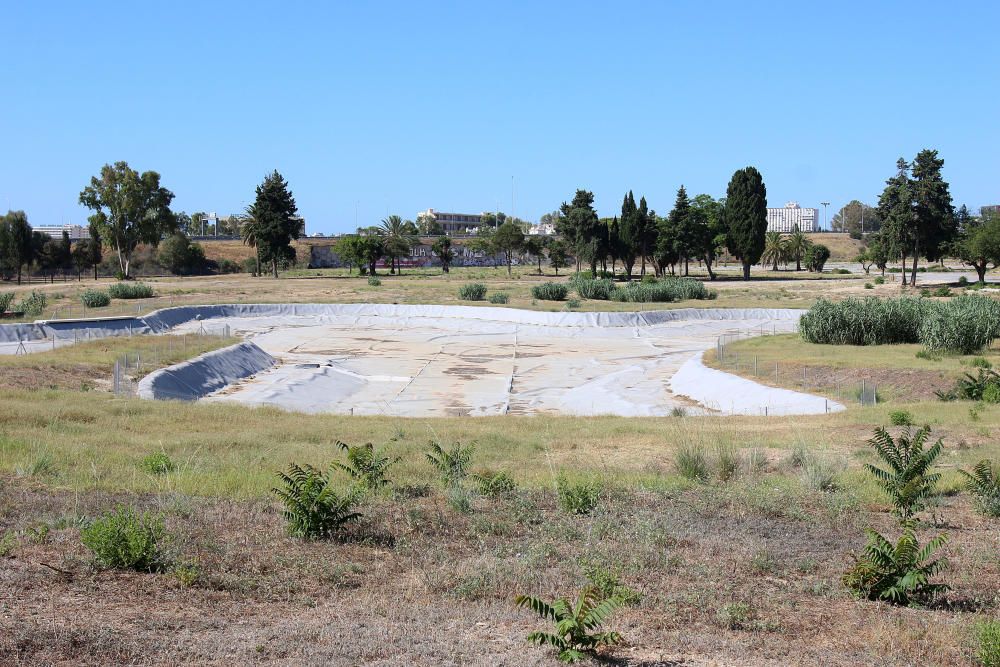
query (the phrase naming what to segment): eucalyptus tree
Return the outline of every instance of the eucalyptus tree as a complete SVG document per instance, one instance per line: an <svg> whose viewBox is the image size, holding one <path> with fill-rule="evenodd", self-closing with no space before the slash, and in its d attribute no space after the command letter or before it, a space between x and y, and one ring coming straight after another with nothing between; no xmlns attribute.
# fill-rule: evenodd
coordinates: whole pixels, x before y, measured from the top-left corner
<svg viewBox="0 0 1000 667"><path fill-rule="evenodd" d="M126 162L120 161L112 165L104 164L99 175L91 178L90 184L81 191L78 202L95 212L90 219L117 253L121 278L126 279L130 278L130 262L132 254L140 243L156 245L163 236L176 230L177 220L169 207L174 197L173 193L160 185L160 175L155 171L138 172L130 168Z"/></svg>

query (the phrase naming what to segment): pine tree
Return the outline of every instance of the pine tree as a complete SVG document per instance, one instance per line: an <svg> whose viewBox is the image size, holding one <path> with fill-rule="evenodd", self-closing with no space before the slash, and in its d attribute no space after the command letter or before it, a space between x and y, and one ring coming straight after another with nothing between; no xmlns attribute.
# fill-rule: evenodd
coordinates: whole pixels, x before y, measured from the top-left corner
<svg viewBox="0 0 1000 667"><path fill-rule="evenodd" d="M896 163L897 173L886 181L886 187L880 196L878 208L879 215L883 222L882 230L884 243L891 257L901 257L904 269L901 276L903 286L907 285L906 262L910 250L916 242L914 236L915 230L913 204L909 164L904 158L899 158Z"/></svg>
<svg viewBox="0 0 1000 667"><path fill-rule="evenodd" d="M273 277L278 278L278 265L280 261L290 261L295 259L295 250L291 246L292 240L298 239L304 231L304 222L297 214L297 206L285 180L276 169L256 189L256 201L248 210L255 230L256 246L261 260L271 264Z"/></svg>
<svg viewBox="0 0 1000 667"><path fill-rule="evenodd" d="M698 253L699 237L699 231L693 218L689 199L684 186L682 184L677 193L674 207L668 216L669 226L674 235L674 252L684 263L684 276L689 275L689 262L692 257L696 257Z"/></svg>
<svg viewBox="0 0 1000 667"><path fill-rule="evenodd" d="M751 266L759 261L764 249L767 226L767 212L766 189L761 176L755 167L748 167L735 172L728 186L726 202L723 212L727 233L726 243L730 253L742 262L744 280L749 280Z"/></svg>

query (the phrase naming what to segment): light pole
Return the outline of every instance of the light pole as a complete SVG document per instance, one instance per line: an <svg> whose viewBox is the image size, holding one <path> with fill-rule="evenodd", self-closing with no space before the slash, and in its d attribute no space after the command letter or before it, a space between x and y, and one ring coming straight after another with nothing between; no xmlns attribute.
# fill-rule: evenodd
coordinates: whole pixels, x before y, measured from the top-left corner
<svg viewBox="0 0 1000 667"><path fill-rule="evenodd" d="M827 209L829 202L821 202L821 204L824 208L824 227L828 228L828 224Z"/></svg>

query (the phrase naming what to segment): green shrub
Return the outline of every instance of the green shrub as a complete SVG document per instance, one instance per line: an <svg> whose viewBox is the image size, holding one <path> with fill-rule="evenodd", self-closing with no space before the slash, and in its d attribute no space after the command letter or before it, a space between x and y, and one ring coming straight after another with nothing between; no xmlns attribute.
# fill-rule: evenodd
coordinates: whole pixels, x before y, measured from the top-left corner
<svg viewBox="0 0 1000 667"><path fill-rule="evenodd" d="M885 280L883 276L878 276L873 280L874 284L878 285L882 285L885 284Z"/></svg>
<svg viewBox="0 0 1000 667"><path fill-rule="evenodd" d="M959 276L957 285L962 286L966 286L969 282L965 275Z"/></svg>
<svg viewBox="0 0 1000 667"><path fill-rule="evenodd" d="M943 558L932 560L933 554L947 543L947 536L943 534L932 539L922 548L918 542L911 522L904 522L902 534L895 545L873 529L867 529L868 542L860 557L855 557L855 563L842 577L843 584L856 596L872 600L880 600L900 605L925 602L938 593L947 590L946 584L931 583L929 579L947 567L947 561Z"/></svg>
<svg viewBox="0 0 1000 667"><path fill-rule="evenodd" d="M517 489L517 484L509 474L503 471L497 472L487 471L473 475L473 476L479 487L479 492L484 496L495 498L506 497L514 494Z"/></svg>
<svg viewBox="0 0 1000 667"><path fill-rule="evenodd" d="M905 410L898 410L889 412L890 423L895 426L907 426L915 424L911 413Z"/></svg>
<svg viewBox="0 0 1000 667"><path fill-rule="evenodd" d="M47 305L47 299L44 293L32 291L29 295L22 299L14 309L16 312L20 312L29 317L36 317L41 315Z"/></svg>
<svg viewBox="0 0 1000 667"><path fill-rule="evenodd" d="M382 285L382 281L376 276L370 276L367 281L367 285L374 287L378 287Z"/></svg>
<svg viewBox="0 0 1000 667"><path fill-rule="evenodd" d="M457 442L448 450L443 449L438 442L430 442L430 451L424 455L438 473L444 485L449 487L460 483L468 475L468 467L471 463L475 445L464 447Z"/></svg>
<svg viewBox="0 0 1000 667"><path fill-rule="evenodd" d="M468 283L460 287L459 292L459 297L461 300L472 301L478 301L483 299L487 292L487 288L485 284L479 283Z"/></svg>
<svg viewBox="0 0 1000 667"><path fill-rule="evenodd" d="M382 450L376 448L370 443L359 446L350 446L338 440L336 445L346 453L347 463L335 462L330 464L335 468L347 473L360 488L366 491L379 491L391 483L386 473L392 465L400 460L399 457L392 458L383 455Z"/></svg>
<svg viewBox="0 0 1000 667"><path fill-rule="evenodd" d="M988 391L993 396L997 390L990 387L1000 387L1000 373L991 369L979 368L975 376L968 373L957 379L955 385L951 390L934 392L940 400L968 400L983 401Z"/></svg>
<svg viewBox="0 0 1000 667"><path fill-rule="evenodd" d="M555 625L555 633L536 631L529 634L527 638L529 642L541 646L550 646L558 651L558 659L567 663L574 663L603 646L613 646L622 642L622 636L616 632L595 632L623 603L618 597L605 598L593 585L584 588L575 604L565 598L558 599L550 604L538 598L524 595L517 596L515 603L519 606L529 608L541 617L552 621Z"/></svg>
<svg viewBox="0 0 1000 667"><path fill-rule="evenodd" d="M93 289L87 289L80 294L80 300L84 307L93 308L105 307L111 304L111 297L107 292Z"/></svg>
<svg viewBox="0 0 1000 667"><path fill-rule="evenodd" d="M852 273L850 270L843 268L836 268L831 271L831 274L842 275L849 275Z"/></svg>
<svg viewBox="0 0 1000 667"><path fill-rule="evenodd" d="M648 303L655 302L674 302L693 299L698 300L714 299L716 294L708 290L701 281L691 278L683 278L667 277L652 283L632 282L614 290L611 294L611 300L622 302Z"/></svg>
<svg viewBox="0 0 1000 667"><path fill-rule="evenodd" d="M574 287L580 297L584 299L605 300L609 300L615 288L614 282L609 279L595 279L575 282Z"/></svg>
<svg viewBox="0 0 1000 667"><path fill-rule="evenodd" d="M580 300L574 298L567 300L566 305L567 309L574 310L580 308L581 304Z"/></svg>
<svg viewBox="0 0 1000 667"><path fill-rule="evenodd" d="M617 598L625 605L633 606L642 601L642 594L623 584L620 579L620 573L596 562L590 561L582 564L584 574L587 579L597 590L603 599Z"/></svg>
<svg viewBox="0 0 1000 667"><path fill-rule="evenodd" d="M864 288L867 289L874 289L874 285L872 283L868 282L867 281L864 285Z"/></svg>
<svg viewBox="0 0 1000 667"><path fill-rule="evenodd" d="M677 449L675 456L675 462L678 473L683 477L689 480L697 482L707 482L710 476L710 470L708 462L702 450L692 445L683 445Z"/></svg>
<svg viewBox="0 0 1000 667"><path fill-rule="evenodd" d="M975 357L969 361L970 365L976 368L981 368L988 369L992 368L992 363L984 357Z"/></svg>
<svg viewBox="0 0 1000 667"><path fill-rule="evenodd" d="M8 292L6 293L0 293L0 314L4 313L8 310L10 306L13 301L15 294L12 292Z"/></svg>
<svg viewBox="0 0 1000 667"><path fill-rule="evenodd" d="M986 403L995 404L1000 403L1000 384L994 383L988 383L983 391L982 400Z"/></svg>
<svg viewBox="0 0 1000 667"><path fill-rule="evenodd" d="M492 304L507 304L509 301L509 295L505 292L495 292L490 295L488 300Z"/></svg>
<svg viewBox="0 0 1000 667"><path fill-rule="evenodd" d="M935 289L932 296L939 297L948 297L952 296L952 292L950 288L946 286L942 286Z"/></svg>
<svg viewBox="0 0 1000 667"><path fill-rule="evenodd" d="M271 489L284 506L282 513L288 525L288 531L292 536L310 539L330 537L344 528L348 524L359 520L361 515L353 510L359 495L355 488L344 494L338 494L331 484L331 476L307 464L301 466L291 463L287 474L279 471L278 476L284 487Z"/></svg>
<svg viewBox="0 0 1000 667"><path fill-rule="evenodd" d="M931 431L927 425L914 432L908 424L902 428L895 439L883 428L876 429L873 436L868 442L886 467L880 468L872 464L865 464L865 468L875 479L877 485L889 496L896 514L903 520L909 520L918 511L923 508L927 498L932 495L941 474L932 472L936 461L942 451L943 445L940 439L928 448L923 448Z"/></svg>
<svg viewBox="0 0 1000 667"><path fill-rule="evenodd" d="M977 510L984 515L995 518L1000 518L1000 465L995 466L989 460L983 460L975 465L971 473L964 470L959 470L966 480L966 490L974 496L974 504Z"/></svg>
<svg viewBox="0 0 1000 667"><path fill-rule="evenodd" d="M582 515L588 515L597 507L603 488L598 482L571 482L561 475L557 478L557 492L560 507L569 514Z"/></svg>
<svg viewBox="0 0 1000 667"><path fill-rule="evenodd" d="M146 456L141 463L142 469L151 474L158 475L166 474L175 470L176 466L167 454L162 452L155 452Z"/></svg>
<svg viewBox="0 0 1000 667"><path fill-rule="evenodd" d="M237 262L223 258L218 263L218 272L221 274L237 274L243 272L243 266Z"/></svg>
<svg viewBox="0 0 1000 667"><path fill-rule="evenodd" d="M539 285L533 286L531 291L533 298L541 300L558 301L565 300L568 292L566 285L559 283L548 282Z"/></svg>
<svg viewBox="0 0 1000 667"><path fill-rule="evenodd" d="M1000 667L1000 620L988 620L980 623L975 627L976 649L976 658L982 667Z"/></svg>
<svg viewBox="0 0 1000 667"><path fill-rule="evenodd" d="M125 281L112 284L108 288L108 292L112 298L126 300L152 298L155 294L153 288L149 285L143 283L129 282Z"/></svg>
<svg viewBox="0 0 1000 667"><path fill-rule="evenodd" d="M163 566L160 549L160 543L165 536L165 529L162 517L144 512L137 512L133 507L118 507L114 512L103 515L81 530L81 539L84 545L92 551L97 561L104 567L152 572L159 569Z"/></svg>

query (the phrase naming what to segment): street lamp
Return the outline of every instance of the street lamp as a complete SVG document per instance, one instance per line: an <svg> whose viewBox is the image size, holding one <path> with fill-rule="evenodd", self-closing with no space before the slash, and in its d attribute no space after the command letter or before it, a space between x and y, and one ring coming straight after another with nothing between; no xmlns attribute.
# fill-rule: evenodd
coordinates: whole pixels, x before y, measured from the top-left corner
<svg viewBox="0 0 1000 667"><path fill-rule="evenodd" d="M821 204L824 208L824 226L828 228L828 224L827 209L829 202L821 202Z"/></svg>

